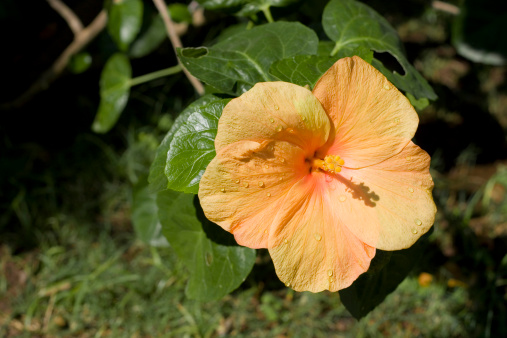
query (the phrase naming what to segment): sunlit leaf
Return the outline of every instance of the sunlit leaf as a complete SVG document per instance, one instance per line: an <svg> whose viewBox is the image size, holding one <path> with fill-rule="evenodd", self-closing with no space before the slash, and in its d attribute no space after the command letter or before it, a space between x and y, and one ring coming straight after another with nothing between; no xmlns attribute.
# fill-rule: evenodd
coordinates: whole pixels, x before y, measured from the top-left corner
<svg viewBox="0 0 507 338"><path fill-rule="evenodd" d="M255 259L255 250L249 248L237 246L231 234L226 232L218 226L208 221L204 216L197 200L197 196L167 190L158 193L157 199L158 213L163 233L178 256L188 269L191 275L186 288L186 294L189 298L207 301L219 299L237 288L245 279L252 269Z"/></svg>
<svg viewBox="0 0 507 338"><path fill-rule="evenodd" d="M120 115L127 103L130 91L131 69L129 59L124 55L120 53L116 53L107 61L102 72L100 82L100 102L97 114L92 126L92 130L98 133L105 133L111 129L117 121Z"/></svg>
<svg viewBox="0 0 507 338"><path fill-rule="evenodd" d="M251 88L255 83L260 82L272 81L276 79L268 72L271 64L279 60L299 55L309 55L316 54L318 45L318 39L315 32L299 23L278 22L259 26L252 29L234 35L208 48L190 48L178 49L178 57L188 70L199 79L222 92L237 96Z"/></svg>
<svg viewBox="0 0 507 338"><path fill-rule="evenodd" d="M214 101L205 105L193 106L194 111L174 135L167 154L167 160L165 172L168 182L167 187L171 189L196 194L198 191L200 179L209 163L216 155L215 151L214 140L216 136L219 119L225 106L229 101L229 99Z"/></svg>
<svg viewBox="0 0 507 338"><path fill-rule="evenodd" d="M418 99L423 98L436 99L436 95L427 82L408 61L405 56L403 46L396 32L386 20L371 8L360 2L353 0L331 0L325 8L322 19L323 28L328 37L335 42L331 55L341 52L354 49L360 46L366 47L376 52L388 52L397 60L405 71L404 75L389 70L378 60L374 59L372 65L382 72L389 80L400 89L409 93Z"/></svg>
<svg viewBox="0 0 507 338"><path fill-rule="evenodd" d="M132 41L133 41L140 30L142 22L143 10L143 2L140 0L119 0L115 1L112 1L109 11L108 26L108 31L120 50L126 51Z"/></svg>
<svg viewBox="0 0 507 338"><path fill-rule="evenodd" d="M184 110L179 115L174 122L171 128L164 138L157 150L156 156L151 166L148 181L150 185L150 189L153 191L158 191L167 189L167 179L165 175L165 170L169 148L175 134L179 129L187 120L190 115L201 110L205 106L212 102L220 100L222 99L213 95L206 95L193 102Z"/></svg>

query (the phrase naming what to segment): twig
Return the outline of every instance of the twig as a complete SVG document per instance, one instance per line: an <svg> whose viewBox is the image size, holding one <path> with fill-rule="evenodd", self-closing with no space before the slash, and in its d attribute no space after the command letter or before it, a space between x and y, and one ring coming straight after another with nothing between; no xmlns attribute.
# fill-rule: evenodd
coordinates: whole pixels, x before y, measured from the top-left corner
<svg viewBox="0 0 507 338"><path fill-rule="evenodd" d="M167 11L167 6L163 0L153 0L153 1L159 12L164 22L168 36L176 53L176 48L183 47L181 42L178 36L175 31L173 23ZM204 95L204 88L201 82L196 78L189 73L187 69L183 66L179 60L178 61L185 74L195 89L200 95Z"/></svg>
<svg viewBox="0 0 507 338"><path fill-rule="evenodd" d="M78 35L83 29L83 25L80 19L76 15L69 7L59 0L46 0L49 4L55 11L59 13L61 17L65 20L74 34L74 35Z"/></svg>
<svg viewBox="0 0 507 338"><path fill-rule="evenodd" d="M432 3L432 7L435 9L443 11L453 15L459 15L460 13L460 8L455 5L446 2L440 1L433 1Z"/></svg>
<svg viewBox="0 0 507 338"><path fill-rule="evenodd" d="M68 46L56 60L49 69L44 72L29 88L29 89L12 102L6 103L1 105L0 108L7 109L20 106L31 99L34 95L43 90L48 88L51 83L57 78L67 65L71 56L77 53L103 30L107 22L107 12L103 9L92 22L85 28L81 29L79 33L75 35L73 42Z"/></svg>

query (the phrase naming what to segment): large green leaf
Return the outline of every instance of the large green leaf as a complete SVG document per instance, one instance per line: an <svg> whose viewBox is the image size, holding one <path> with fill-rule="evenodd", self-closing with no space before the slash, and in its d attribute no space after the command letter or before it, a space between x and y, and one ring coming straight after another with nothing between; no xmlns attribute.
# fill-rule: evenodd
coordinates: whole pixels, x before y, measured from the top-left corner
<svg viewBox="0 0 507 338"><path fill-rule="evenodd" d="M271 7L282 7L287 6L300 0L197 0L197 2L207 9L216 10L224 10L228 12L236 13L237 15L250 16L260 11L262 11Z"/></svg>
<svg viewBox="0 0 507 338"><path fill-rule="evenodd" d="M135 186L133 190L132 203L132 220L133 226L138 238L150 245L160 247L164 247L168 246L167 240L163 235L161 225L158 218L158 208L156 202L157 193L151 191L144 180L140 180L140 183Z"/></svg>
<svg viewBox="0 0 507 338"><path fill-rule="evenodd" d="M358 55L368 62L372 62L373 54L369 49L359 47L359 48L352 50L347 50L346 53L339 53L333 57L317 55L299 55L275 62L270 68L269 73L282 81L289 82L302 86L308 85L311 89L324 73L339 59L348 56Z"/></svg>
<svg viewBox="0 0 507 338"><path fill-rule="evenodd" d="M222 99L213 95L206 95L195 101L182 111L173 124L171 128L164 138L157 150L155 158L151 165L148 180L151 191L158 191L167 189L167 179L165 175L165 170L169 148L175 134L179 129L187 120L190 115L194 113L202 110L202 108L212 102L220 100Z"/></svg>
<svg viewBox="0 0 507 338"><path fill-rule="evenodd" d="M408 61L405 56L403 46L396 32L385 19L367 5L354 0L331 0L325 8L322 19L323 28L328 37L335 42L335 46L331 54L334 55L343 50L348 50L363 46L378 52L388 52L398 61L405 71L404 75L389 70L379 61L374 58L372 65L382 72L392 83L402 90L411 94L418 99L425 98L435 100L437 96L427 82Z"/></svg>
<svg viewBox="0 0 507 338"><path fill-rule="evenodd" d="M121 53L116 53L108 59L101 74L100 85L100 102L97 114L92 125L92 130L98 133L105 133L111 129L117 121L121 113L125 107L129 98L131 74L132 72L130 63L128 58Z"/></svg>
<svg viewBox="0 0 507 338"><path fill-rule="evenodd" d="M169 150L167 154L167 160L165 172L168 182L167 188L188 193L198 193L199 183L204 172L209 163L215 156L214 140L216 136L219 119L225 106L230 100L228 99L217 100L205 105L194 106L195 111L189 116L187 120L178 130L171 141Z"/></svg>
<svg viewBox="0 0 507 338"><path fill-rule="evenodd" d="M427 245L427 239L431 231L422 237L411 247L407 249L397 251L389 252L378 250L375 257L372 261L369 270L358 278L350 287L339 291L341 301L353 316L358 320L364 317L385 299L387 295L394 291L397 287L406 277L418 261Z"/></svg>
<svg viewBox="0 0 507 338"><path fill-rule="evenodd" d="M109 10L108 31L120 50L126 51L131 42L133 41L140 30L142 22L143 10L143 4L142 0L119 0L117 1L113 1Z"/></svg>
<svg viewBox="0 0 507 338"><path fill-rule="evenodd" d="M307 55L316 54L318 45L318 38L314 31L298 23L278 22L255 27L251 29L234 35L209 48L190 48L178 49L178 57L188 70L199 79L222 92L237 96L251 88L256 83L276 80L268 71L273 62L298 55Z"/></svg>
<svg viewBox="0 0 507 338"><path fill-rule="evenodd" d="M217 225L210 222L202 217L202 210L195 209L200 207L196 196L181 193L169 190L158 192L157 201L159 218L162 225L162 231L180 259L190 271L191 275L186 288L186 295L190 298L206 301L219 299L237 288L245 279L251 270L255 260L255 250L234 245L234 240L231 235L223 230ZM218 243L209 238L210 237L218 237Z"/></svg>

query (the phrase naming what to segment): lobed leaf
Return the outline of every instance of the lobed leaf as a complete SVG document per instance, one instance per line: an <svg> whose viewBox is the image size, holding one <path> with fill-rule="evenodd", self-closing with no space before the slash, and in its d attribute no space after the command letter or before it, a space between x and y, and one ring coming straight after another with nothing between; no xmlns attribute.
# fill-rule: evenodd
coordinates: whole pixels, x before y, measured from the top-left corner
<svg viewBox="0 0 507 338"><path fill-rule="evenodd" d="M372 65L380 71L398 88L413 95L416 99L427 98L435 101L437 96L427 82L408 61L405 56L403 46L396 32L384 18L367 5L354 0L331 0L325 8L323 13L322 22L324 30L328 37L336 43L331 54L334 55L344 49L352 49L361 46L366 47L377 52L388 52L398 61L405 71L404 75L389 70L378 60L374 59Z"/></svg>
<svg viewBox="0 0 507 338"><path fill-rule="evenodd" d="M316 54L318 45L318 38L314 31L299 23L278 22L259 26L234 35L208 48L188 48L178 49L177 53L180 60L192 74L207 84L225 93L237 96L248 90L256 83L277 80L268 72L273 62L298 55L307 55Z"/></svg>
<svg viewBox="0 0 507 338"><path fill-rule="evenodd" d="M198 201L194 201L198 196L167 190L158 193L157 199L158 213L163 233L178 256L190 271L191 276L186 288L186 295L190 298L206 301L219 299L237 288L246 278L253 266L255 259L255 250L231 244L235 242L231 234L227 233L217 225L210 222L202 215L202 210L196 209L199 205ZM210 239L210 232L216 234L220 239L218 243Z"/></svg>

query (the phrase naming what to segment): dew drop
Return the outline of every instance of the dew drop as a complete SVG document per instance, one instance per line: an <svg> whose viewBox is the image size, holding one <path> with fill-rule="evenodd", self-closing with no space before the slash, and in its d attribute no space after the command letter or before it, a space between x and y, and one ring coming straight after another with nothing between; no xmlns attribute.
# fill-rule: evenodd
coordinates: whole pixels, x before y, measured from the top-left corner
<svg viewBox="0 0 507 338"><path fill-rule="evenodd" d="M290 128L288 128L288 132L291 133L295 133L294 129Z"/></svg>
<svg viewBox="0 0 507 338"><path fill-rule="evenodd" d="M281 177L279 177L279 181L282 181L284 179Z"/></svg>
<svg viewBox="0 0 507 338"><path fill-rule="evenodd" d="M279 160L283 163L286 161L284 160L286 159L282 158Z"/></svg>
<svg viewBox="0 0 507 338"><path fill-rule="evenodd" d="M279 125L279 126L276 127L276 130L277 132L281 132L283 128L283 127Z"/></svg>
<svg viewBox="0 0 507 338"><path fill-rule="evenodd" d="M261 181L258 182L259 187L263 187L264 185L265 184Z"/></svg>
<svg viewBox="0 0 507 338"><path fill-rule="evenodd" d="M272 123L274 123L275 122L273 118L271 118L268 120Z"/></svg>
<svg viewBox="0 0 507 338"><path fill-rule="evenodd" d="M285 244L288 244L288 240L286 238L284 241Z"/></svg>
<svg viewBox="0 0 507 338"><path fill-rule="evenodd" d="M268 198L269 196L270 198L271 194L269 192L266 194Z"/></svg>
<svg viewBox="0 0 507 338"><path fill-rule="evenodd" d="M419 226L423 225L422 224L422 221L419 219L415 219L415 224Z"/></svg>
<svg viewBox="0 0 507 338"><path fill-rule="evenodd" d="M409 187L408 190L411 194L412 193L414 192L414 189L411 187Z"/></svg>
<svg viewBox="0 0 507 338"><path fill-rule="evenodd" d="M406 159L407 161L411 161L412 157L411 156L407 156Z"/></svg>
<svg viewBox="0 0 507 338"><path fill-rule="evenodd" d="M385 90L390 90L391 88L392 87L388 84L384 85L384 87Z"/></svg>
<svg viewBox="0 0 507 338"><path fill-rule="evenodd" d="M274 106L275 110L279 110L279 107L276 105Z"/></svg>
<svg viewBox="0 0 507 338"><path fill-rule="evenodd" d="M417 229L412 229L412 233L415 234L419 233L418 232Z"/></svg>
<svg viewBox="0 0 507 338"><path fill-rule="evenodd" d="M264 234L268 234L268 231L266 230L265 229Z"/></svg>
<svg viewBox="0 0 507 338"><path fill-rule="evenodd" d="M321 235L316 233L315 235L314 233L314 236L315 240L320 241L321 239Z"/></svg>
<svg viewBox="0 0 507 338"><path fill-rule="evenodd" d="M329 277L333 276L333 269L332 271L331 269L327 271L327 274Z"/></svg>
<svg viewBox="0 0 507 338"><path fill-rule="evenodd" d="M246 188L249 187L249 183L246 182L242 185Z"/></svg>
<svg viewBox="0 0 507 338"><path fill-rule="evenodd" d="M267 169L269 169L269 165L266 164L265 167Z"/></svg>
<svg viewBox="0 0 507 338"><path fill-rule="evenodd" d="M301 116L303 117L301 118L303 122L307 119L306 118L305 116Z"/></svg>
<svg viewBox="0 0 507 338"><path fill-rule="evenodd" d="M239 184L240 182L240 180L238 178L235 182L235 183Z"/></svg>
<svg viewBox="0 0 507 338"><path fill-rule="evenodd" d="M221 191L223 193L225 193L226 189L225 191L225 188L222 188Z"/></svg>
<svg viewBox="0 0 507 338"><path fill-rule="evenodd" d="M290 282L286 282L288 283L285 283L286 287L290 287L291 283Z"/></svg>
<svg viewBox="0 0 507 338"><path fill-rule="evenodd" d="M346 196L343 195L339 197L339 201L342 202L344 202L346 200Z"/></svg>

